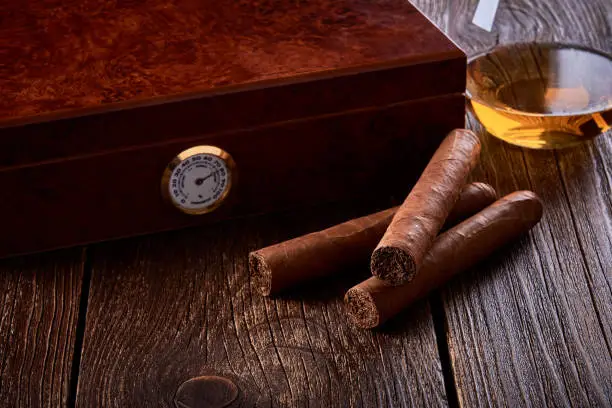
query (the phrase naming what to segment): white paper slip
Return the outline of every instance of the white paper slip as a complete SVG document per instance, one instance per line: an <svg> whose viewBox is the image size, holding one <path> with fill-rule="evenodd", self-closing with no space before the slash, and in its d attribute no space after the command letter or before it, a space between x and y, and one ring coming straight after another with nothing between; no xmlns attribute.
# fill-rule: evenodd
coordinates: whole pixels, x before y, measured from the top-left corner
<svg viewBox="0 0 612 408"><path fill-rule="evenodd" d="M490 32L491 31L500 0L480 0L477 6L472 22L474 24L481 28Z"/></svg>

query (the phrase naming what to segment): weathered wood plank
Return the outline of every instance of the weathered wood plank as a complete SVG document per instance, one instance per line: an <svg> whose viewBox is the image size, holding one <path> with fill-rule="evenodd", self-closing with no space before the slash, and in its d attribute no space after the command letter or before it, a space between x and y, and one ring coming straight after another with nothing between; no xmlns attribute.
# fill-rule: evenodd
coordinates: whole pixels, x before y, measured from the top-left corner
<svg viewBox="0 0 612 408"><path fill-rule="evenodd" d="M500 1L492 31L488 32L472 24L472 19L479 0L409 0L445 32L470 56L487 50L498 44L538 41L559 42L588 45L601 50L610 52L612 33L612 6L609 0L514 0Z"/></svg>
<svg viewBox="0 0 612 408"><path fill-rule="evenodd" d="M83 271L83 256L81 250L70 250L35 256L4 260L0 264L0 407L58 407L67 405L72 377L72 368Z"/></svg>
<svg viewBox="0 0 612 408"><path fill-rule="evenodd" d="M353 274L331 284L319 283L279 299L265 299L258 295L250 280L247 268L247 253L258 247L338 222L358 213L346 208L338 211L319 211L309 215L294 214L231 222L210 227L97 246L94 251L91 287L78 392L78 403L82 406L187 406L196 393L206 394L200 387L213 387L211 379L195 380L175 394L183 382L198 376L218 376L231 380L240 391L232 406L310 406L314 407L377 406L437 406L447 404L431 314L427 303L423 302L411 309L403 319L383 332L368 332L354 328L347 322L342 305L344 290L361 278ZM216 400L227 400L233 387L225 382L214 381L214 386L225 390Z"/></svg>
<svg viewBox="0 0 612 408"><path fill-rule="evenodd" d="M557 152L556 156L563 181L563 187L570 206L572 220L577 233L586 268L589 272L586 277L593 302L609 353L612 353L612 305L609 301L612 290L611 278L612 272L612 137L609 135L579 148Z"/></svg>
<svg viewBox="0 0 612 408"><path fill-rule="evenodd" d="M491 140L488 145L489 155L484 166L496 166L495 185L501 192L524 187L537 191L545 203L545 213L542 221L531 234L500 257L476 268L470 275L449 287L444 293L448 324L447 338L460 401L465 407L503 402L510 405L542 405L608 406L612 395L612 356L608 347L611 295L610 286L610 258L604 259L608 266L594 268L592 262L586 262L581 247L587 247L611 236L610 231L595 239L577 234L572 219L573 209L568 203L554 153L522 151ZM601 231L607 218L593 219ZM581 213L579 219L588 219L588 214ZM599 255L607 256L604 249Z"/></svg>
<svg viewBox="0 0 612 408"><path fill-rule="evenodd" d="M460 404L466 406L493 405L522 406L610 406L612 402L612 353L611 349L612 295L612 202L611 198L612 174L611 134L577 148L555 152L529 151L512 147L487 136L471 116L470 124L484 136L483 163L477 173L503 193L520 188L532 189L542 197L545 204L544 218L531 234L512 247L449 286L443 293L448 330L447 339ZM489 34L470 24L477 1L418 2L420 7L442 27L471 55L501 43L516 41L561 41L590 45L611 53L612 4L607 0L584 2L572 0L551 0L547 1L517 0L501 2L493 32Z"/></svg>

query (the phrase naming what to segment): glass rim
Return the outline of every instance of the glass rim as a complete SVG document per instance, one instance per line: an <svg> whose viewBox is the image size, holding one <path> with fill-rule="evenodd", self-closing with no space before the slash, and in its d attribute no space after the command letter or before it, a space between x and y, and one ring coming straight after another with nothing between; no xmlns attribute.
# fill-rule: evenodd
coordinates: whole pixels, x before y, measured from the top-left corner
<svg viewBox="0 0 612 408"><path fill-rule="evenodd" d="M498 44L487 49L472 56L467 59L466 76L469 69L469 65L476 60L485 56L494 54L498 49L507 48L515 46L527 46L532 45L544 48L573 49L587 52L598 55L608 60L612 63L612 55L602 50L582 44L559 42L542 42L532 41L530 42L516 42L504 44ZM539 117L546 116L550 117L559 116L569 116L598 113L606 108L603 107L597 107L585 110L575 111L567 114L551 113L542 113L530 112L512 108L495 106L477 97L474 97L469 91L466 84L465 94L467 99L471 102L473 101L494 110L511 113L517 113L526 116L535 116Z"/></svg>

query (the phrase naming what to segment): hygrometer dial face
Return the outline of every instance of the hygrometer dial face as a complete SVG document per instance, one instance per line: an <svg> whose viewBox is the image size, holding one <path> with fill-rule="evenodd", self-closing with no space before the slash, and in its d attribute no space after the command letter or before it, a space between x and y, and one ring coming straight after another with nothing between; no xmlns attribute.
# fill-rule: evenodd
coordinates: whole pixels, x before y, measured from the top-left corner
<svg viewBox="0 0 612 408"><path fill-rule="evenodd" d="M212 146L196 146L182 152L173 159L166 168L162 181L162 193L177 208L186 214L202 214L212 211L221 205L228 195L231 188L235 170L235 165L230 155L222 149Z"/></svg>

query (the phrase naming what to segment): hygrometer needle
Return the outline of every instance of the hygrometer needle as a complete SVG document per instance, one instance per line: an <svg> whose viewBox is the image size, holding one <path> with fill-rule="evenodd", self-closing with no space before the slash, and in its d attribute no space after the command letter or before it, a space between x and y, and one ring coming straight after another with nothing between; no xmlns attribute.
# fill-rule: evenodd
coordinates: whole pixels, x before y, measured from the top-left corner
<svg viewBox="0 0 612 408"><path fill-rule="evenodd" d="M211 172L210 174L205 177L201 178L197 178L195 181L195 184L198 185L198 186L203 184L203 182L209 178L217 173L218 172Z"/></svg>

